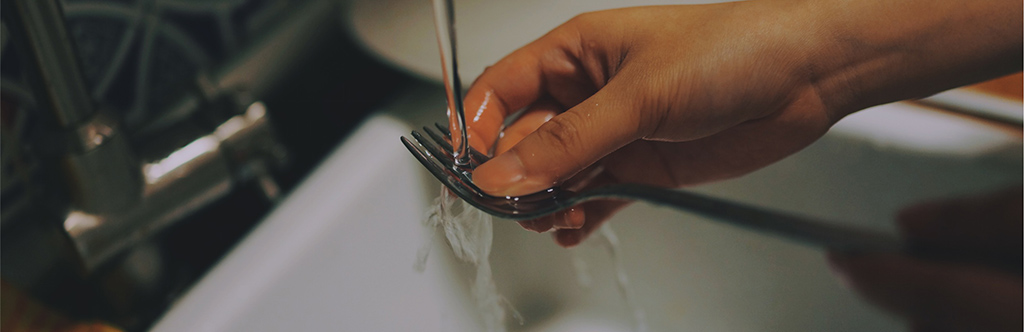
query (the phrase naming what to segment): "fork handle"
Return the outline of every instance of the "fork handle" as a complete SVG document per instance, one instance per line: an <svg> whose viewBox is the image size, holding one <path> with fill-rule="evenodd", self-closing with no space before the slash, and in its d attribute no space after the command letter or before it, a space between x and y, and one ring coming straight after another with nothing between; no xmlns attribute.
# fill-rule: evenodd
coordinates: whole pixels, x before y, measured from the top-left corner
<svg viewBox="0 0 1024 332"><path fill-rule="evenodd" d="M587 193L587 196L611 198L636 199L689 212L752 230L781 236L804 244L846 252L905 252L906 244L898 236L868 230L845 226L834 223L734 202L689 192L636 184L619 184L606 186Z"/></svg>

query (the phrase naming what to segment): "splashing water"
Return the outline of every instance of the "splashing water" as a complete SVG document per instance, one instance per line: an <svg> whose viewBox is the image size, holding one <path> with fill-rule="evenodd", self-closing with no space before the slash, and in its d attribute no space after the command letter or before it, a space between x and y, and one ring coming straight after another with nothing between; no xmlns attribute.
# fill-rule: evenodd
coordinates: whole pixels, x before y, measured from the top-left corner
<svg viewBox="0 0 1024 332"><path fill-rule="evenodd" d="M505 299L498 293L493 277L489 259L493 236L493 217L471 206L464 201L442 188L423 224L434 230L442 229L448 244L457 259L476 266L476 275L471 290L472 295L481 314L486 331L496 332L505 331L506 307L511 307ZM423 271L432 244L428 241L417 253L417 260L414 268L418 271ZM513 317L522 325L522 317L512 308Z"/></svg>
<svg viewBox="0 0 1024 332"><path fill-rule="evenodd" d="M647 332L646 315L642 308L637 304L627 275L625 269L622 258L619 251L619 241L616 234L608 224L600 226L599 232L594 234L588 242L593 245L603 247L608 253L616 272L616 283L620 294L627 307L631 312L634 324L633 329L636 332ZM589 268L578 250L582 249L582 247L573 250L572 260L576 273L578 282L584 287L588 287L593 283Z"/></svg>
<svg viewBox="0 0 1024 332"><path fill-rule="evenodd" d="M423 224L433 231L427 236L434 240L437 230L443 230L446 241L457 259L476 267L476 276L470 291L482 317L486 331L493 332L506 331L506 308L511 310L512 317L522 326L523 318L498 292L493 277L489 259L493 236L493 217L479 210L442 188L440 194L435 200ZM645 312L636 302L619 250L619 240L610 226L606 224L586 242L604 248L612 261L616 274L616 282L619 292L632 315L634 332L647 332ZM579 254L578 247L573 253L573 262L580 285L588 288L593 282L586 263ZM417 252L417 259L414 265L415 271L424 271L432 243L429 239Z"/></svg>

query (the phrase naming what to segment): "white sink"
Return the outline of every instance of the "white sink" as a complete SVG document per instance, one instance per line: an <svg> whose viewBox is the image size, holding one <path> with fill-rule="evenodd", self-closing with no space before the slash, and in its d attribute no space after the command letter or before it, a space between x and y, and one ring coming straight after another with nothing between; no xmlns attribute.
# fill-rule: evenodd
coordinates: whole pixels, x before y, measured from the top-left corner
<svg viewBox="0 0 1024 332"><path fill-rule="evenodd" d="M418 85L367 121L261 224L162 317L153 331L476 331L482 326L467 293L472 272L453 260L442 245L435 246L425 274L412 270L417 250L426 239L420 223L428 204L437 193L437 185L397 140L413 127L443 117L443 94L436 85ZM902 331L900 322L870 307L840 285L829 275L821 251L724 225L675 210L636 204L610 221L619 238L626 271L652 331ZM864 111L844 120L817 143L790 158L743 178L694 189L699 192L891 232L893 213L908 203L930 198L978 192L1022 182L1022 138L969 121L903 104L891 104ZM630 331L632 316L616 290L610 258L597 246L584 246L577 251L591 265L593 284L588 288L579 286L569 250L557 247L549 236L524 231L512 222L496 219L492 264L498 288L525 317L525 325L509 329L531 331Z"/></svg>

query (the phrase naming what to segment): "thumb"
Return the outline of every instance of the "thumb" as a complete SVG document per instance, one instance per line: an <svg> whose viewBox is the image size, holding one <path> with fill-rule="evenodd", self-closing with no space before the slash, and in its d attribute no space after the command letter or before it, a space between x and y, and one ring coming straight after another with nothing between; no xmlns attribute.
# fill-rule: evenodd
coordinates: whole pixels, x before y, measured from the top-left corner
<svg viewBox="0 0 1024 332"><path fill-rule="evenodd" d="M536 192L549 188L566 179L610 153L639 138L642 115L637 108L631 106L632 101L616 93L615 80L611 80L607 86L576 106L546 122L534 132L528 135L511 149L476 168L473 173L473 181L483 191L496 196L519 196Z"/></svg>

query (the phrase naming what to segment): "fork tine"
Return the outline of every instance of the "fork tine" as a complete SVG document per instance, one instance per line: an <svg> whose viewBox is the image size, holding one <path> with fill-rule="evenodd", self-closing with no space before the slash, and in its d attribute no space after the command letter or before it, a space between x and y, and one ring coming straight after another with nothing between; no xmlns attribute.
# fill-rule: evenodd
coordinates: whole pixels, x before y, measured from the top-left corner
<svg viewBox="0 0 1024 332"><path fill-rule="evenodd" d="M403 136L401 137L401 141L420 163L443 182L442 176L437 173L441 166L439 162L432 157L429 152L425 151L420 144Z"/></svg>
<svg viewBox="0 0 1024 332"><path fill-rule="evenodd" d="M418 145L425 149L427 159L428 158L440 162L446 169L454 165L454 162L450 154L450 150L444 150L439 148L430 140L424 137L423 135L416 131L412 131L412 135Z"/></svg>
<svg viewBox="0 0 1024 332"><path fill-rule="evenodd" d="M402 143L426 169L447 187L461 196L472 196L475 194L460 183L462 181L451 168L444 164L443 159L446 157L437 157L426 150L426 146L422 144L424 141L417 139L415 143L411 140L405 137L401 137ZM413 131L413 136L420 136L417 132Z"/></svg>
<svg viewBox="0 0 1024 332"><path fill-rule="evenodd" d="M437 129L447 137L451 138L451 133L448 128L447 126L443 126L441 123L437 122L433 123Z"/></svg>
<svg viewBox="0 0 1024 332"><path fill-rule="evenodd" d="M485 193L474 184L472 178L472 168L488 159L479 160L477 156L472 155L473 150L471 150L471 157L473 157L473 166L468 168L463 166L456 166L450 148L451 146L443 138L428 127L423 127L424 131L434 140L432 142L426 139L423 135L416 131L412 131L412 135L427 152L427 158L437 159L437 162L444 168L446 173L451 177L458 178L460 186L467 188L470 193L476 196L490 196Z"/></svg>
<svg viewBox="0 0 1024 332"><path fill-rule="evenodd" d="M424 150L418 140L411 140L404 136L400 138L404 146L427 168L432 171L439 162L435 162L430 152Z"/></svg>
<svg viewBox="0 0 1024 332"><path fill-rule="evenodd" d="M470 173L463 169L454 165L454 161L448 153L437 154L431 150L437 151L437 146L423 137L419 132L412 131L415 142L405 137L401 138L402 142L413 154L430 172L450 189L459 193L463 198L470 197L489 197L485 193L473 184Z"/></svg>
<svg viewBox="0 0 1024 332"><path fill-rule="evenodd" d="M433 159L432 162L436 162L444 171L450 177L457 178L462 186L472 189L474 195L479 195L483 192L473 184L470 173L467 168L455 165L450 146L443 141L432 141L427 139L417 131L413 131L412 134L422 148L423 147L427 153L427 158ZM425 127L424 129L431 136L436 139L440 137ZM450 149L443 149L446 147Z"/></svg>
<svg viewBox="0 0 1024 332"><path fill-rule="evenodd" d="M468 168L455 166L450 154L443 150L439 150L437 144L416 131L411 131L412 138L400 137L403 144L426 169L446 187L458 196L472 205L488 213L504 218L521 219L525 216L530 218L553 212L544 210L552 207L546 206L544 201L552 201L553 197L548 191L548 196L535 199L536 195L543 195L544 193L513 198L492 196L485 193L472 182L472 171ZM518 210L525 207L524 211Z"/></svg>
<svg viewBox="0 0 1024 332"><path fill-rule="evenodd" d="M419 132L413 131L412 134L416 141L416 145L411 145L412 142L407 143L407 148L413 148L417 145L423 149L416 149L419 151L417 157L423 159L429 159L420 161L425 165L429 163L440 170L449 181L457 180L458 184L452 184L460 187L464 190L471 189L470 193L478 196L483 192L472 183L471 174L465 168L454 165L454 160L451 155L447 150L439 150L435 144L428 140ZM434 174L441 179L440 175ZM403 138L403 142L408 140Z"/></svg>
<svg viewBox="0 0 1024 332"><path fill-rule="evenodd" d="M454 150L448 139L450 137L443 137L439 134L429 128L429 126L424 126L423 129L426 134L432 138L434 142L447 152L450 153Z"/></svg>
<svg viewBox="0 0 1024 332"><path fill-rule="evenodd" d="M486 154L480 152L471 146L469 148L470 157L479 164L483 163L490 159ZM451 133L449 129L445 126L440 123L435 122L434 125L445 137L444 142L450 142L451 138ZM426 126L424 129L426 130Z"/></svg>
<svg viewBox="0 0 1024 332"><path fill-rule="evenodd" d="M489 160L491 158L484 154L479 152L475 149L471 147L469 147L469 151L471 158L476 159L474 160L480 164L481 164Z"/></svg>
<svg viewBox="0 0 1024 332"><path fill-rule="evenodd" d="M423 129L434 141L440 148L444 149L453 160L454 158L450 152L455 150L450 143L450 136L448 135L443 137L439 134L425 125ZM471 160L474 165L479 165L489 160L489 158L481 154L471 147L469 150ZM445 130L440 130L443 132L448 132L446 128ZM437 123L435 126L440 127Z"/></svg>

